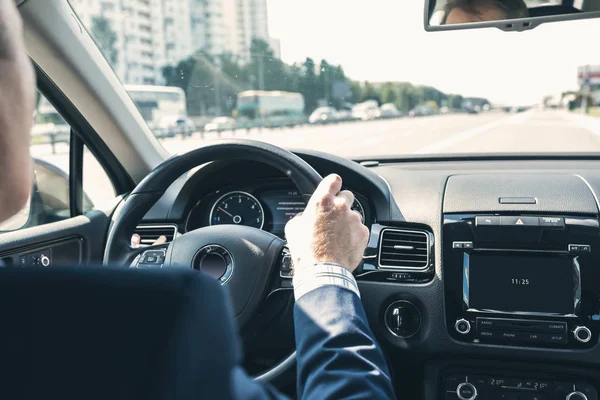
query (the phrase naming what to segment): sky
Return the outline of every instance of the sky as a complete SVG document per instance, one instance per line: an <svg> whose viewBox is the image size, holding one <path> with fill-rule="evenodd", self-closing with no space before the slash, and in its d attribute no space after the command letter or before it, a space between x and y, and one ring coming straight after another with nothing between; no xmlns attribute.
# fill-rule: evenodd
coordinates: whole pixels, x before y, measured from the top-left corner
<svg viewBox="0 0 600 400"><path fill-rule="evenodd" d="M494 103L511 104L526 104L537 103L546 95L559 96L562 91L577 89L577 66L600 63L600 53L597 42L600 35L600 19L543 24L528 32L503 32L494 28L445 32L425 32L423 26L423 0L268 0L269 34L281 40L282 59L289 63L304 61L307 56L318 62L324 58L330 63L342 65L348 77L355 80L384 81L402 81L433 86L444 92L487 98Z"/></svg>

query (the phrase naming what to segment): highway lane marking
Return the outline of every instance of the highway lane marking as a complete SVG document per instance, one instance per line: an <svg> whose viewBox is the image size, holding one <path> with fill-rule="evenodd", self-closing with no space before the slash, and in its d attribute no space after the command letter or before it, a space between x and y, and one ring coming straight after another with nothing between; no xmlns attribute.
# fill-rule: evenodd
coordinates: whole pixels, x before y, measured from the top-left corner
<svg viewBox="0 0 600 400"><path fill-rule="evenodd" d="M428 154L437 153L447 148L468 140L487 132L500 126L510 124L521 124L532 116L534 112L525 112L496 120L483 125L468 129L453 135L445 139L429 145L420 148L412 152L414 154Z"/></svg>

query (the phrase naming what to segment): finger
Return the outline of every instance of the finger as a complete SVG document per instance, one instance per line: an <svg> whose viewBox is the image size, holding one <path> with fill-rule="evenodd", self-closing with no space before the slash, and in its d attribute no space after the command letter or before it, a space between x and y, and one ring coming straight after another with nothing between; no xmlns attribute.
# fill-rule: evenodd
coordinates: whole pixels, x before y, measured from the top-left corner
<svg viewBox="0 0 600 400"><path fill-rule="evenodd" d="M161 236L153 243L154 245L163 244L167 242L167 240L166 236Z"/></svg>
<svg viewBox="0 0 600 400"><path fill-rule="evenodd" d="M301 212L297 214L297 215L287 222L284 228L284 232L286 237L289 237L288 232L291 232L294 228L299 222L302 216L302 212Z"/></svg>
<svg viewBox="0 0 600 400"><path fill-rule="evenodd" d="M339 198L343 199L347 205L349 209L351 208L354 202L355 197L354 197L353 193L347 190L343 190L345 191L341 191L337 196Z"/></svg>
<svg viewBox="0 0 600 400"><path fill-rule="evenodd" d="M137 234L133 234L131 238L131 247L136 248L140 245L141 241L141 237Z"/></svg>
<svg viewBox="0 0 600 400"><path fill-rule="evenodd" d="M331 174L324 178L319 185L313 194L309 202L309 205L312 206L317 204L321 204L326 207L328 198L332 199L334 195L335 196L340 192L342 185L342 180L340 176L336 174Z"/></svg>

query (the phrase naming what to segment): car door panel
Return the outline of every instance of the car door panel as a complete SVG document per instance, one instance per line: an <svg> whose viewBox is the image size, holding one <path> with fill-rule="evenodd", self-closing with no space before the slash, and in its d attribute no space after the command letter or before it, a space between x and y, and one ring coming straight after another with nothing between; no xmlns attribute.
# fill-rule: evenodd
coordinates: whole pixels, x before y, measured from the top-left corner
<svg viewBox="0 0 600 400"><path fill-rule="evenodd" d="M6 267L63 265L80 264L100 264L102 260L107 233L110 222L110 213L95 210L84 215L71 218L66 220L6 233L0 234L0 260ZM42 256L49 257L49 265L42 265Z"/></svg>

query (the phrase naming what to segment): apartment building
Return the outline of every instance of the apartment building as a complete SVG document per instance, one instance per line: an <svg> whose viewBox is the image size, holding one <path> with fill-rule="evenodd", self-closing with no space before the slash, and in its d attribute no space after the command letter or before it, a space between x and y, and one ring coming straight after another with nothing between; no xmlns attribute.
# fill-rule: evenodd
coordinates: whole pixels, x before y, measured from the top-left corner
<svg viewBox="0 0 600 400"><path fill-rule="evenodd" d="M253 38L260 38L271 44L277 56L280 52L278 41L269 37L266 0L69 0L72 6L85 26L101 44L109 42L107 36L114 35L115 40L110 49L109 61L123 83L134 84L162 84L162 69L165 65L174 64L197 51L215 54L229 52L239 55L243 61L250 61L250 46Z"/></svg>

